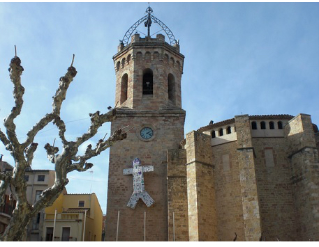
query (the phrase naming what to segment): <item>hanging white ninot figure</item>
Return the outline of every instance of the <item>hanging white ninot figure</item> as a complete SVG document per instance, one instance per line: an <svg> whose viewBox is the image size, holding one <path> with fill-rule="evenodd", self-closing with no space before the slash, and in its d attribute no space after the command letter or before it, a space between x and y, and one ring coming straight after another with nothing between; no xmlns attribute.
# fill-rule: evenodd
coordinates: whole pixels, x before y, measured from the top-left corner
<svg viewBox="0 0 319 247"><path fill-rule="evenodd" d="M123 171L123 175L133 175L133 194L132 194L128 203L127 206L133 209L135 208L138 200L141 199L149 208L152 204L153 206L154 201L149 194L145 191L144 182L144 172L149 172L154 171L154 167L152 166L146 166L144 167L140 165L141 163L139 159L135 158L133 161L133 168L124 169Z"/></svg>

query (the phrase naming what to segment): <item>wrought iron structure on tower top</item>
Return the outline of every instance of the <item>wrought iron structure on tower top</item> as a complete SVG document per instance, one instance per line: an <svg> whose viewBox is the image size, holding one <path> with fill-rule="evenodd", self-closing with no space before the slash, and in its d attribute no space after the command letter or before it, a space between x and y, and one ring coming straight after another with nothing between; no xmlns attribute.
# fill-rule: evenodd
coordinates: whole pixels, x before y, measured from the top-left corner
<svg viewBox="0 0 319 247"><path fill-rule="evenodd" d="M170 29L161 21L153 15L151 14L153 11L151 7L148 7L146 10L147 15L144 16L134 23L128 30L121 41L125 46L128 44L131 37L133 33L139 25L140 25L143 21L146 28L147 26L148 30L148 37L151 37L150 33L150 29L152 22L153 20L153 22L158 24L166 34L169 39L170 43L170 45L178 44L178 41L176 40L174 35Z"/></svg>

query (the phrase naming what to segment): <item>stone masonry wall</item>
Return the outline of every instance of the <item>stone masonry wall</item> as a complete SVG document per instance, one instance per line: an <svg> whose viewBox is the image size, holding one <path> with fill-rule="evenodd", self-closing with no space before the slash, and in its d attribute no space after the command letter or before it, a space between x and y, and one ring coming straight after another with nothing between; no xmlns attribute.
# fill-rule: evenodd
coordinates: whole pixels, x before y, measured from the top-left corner
<svg viewBox="0 0 319 247"><path fill-rule="evenodd" d="M297 211L297 216L299 221L297 230L300 235L300 240L307 241L308 239L318 241L319 239L319 170L318 151L316 145L311 118L309 115L304 114L300 114L292 119L285 128L286 137L290 147L290 153L289 158L291 159L292 171L292 178L291 178L294 191L295 204Z"/></svg>
<svg viewBox="0 0 319 247"><path fill-rule="evenodd" d="M258 198L256 177L255 170L254 151L252 145L250 126L249 118L248 115L243 115L239 116L235 116L235 123L237 135L237 159L239 170L240 184L242 201L245 238L246 241L256 241L260 238L261 234L260 215Z"/></svg>
<svg viewBox="0 0 319 247"><path fill-rule="evenodd" d="M168 241L189 241L188 222L188 214L187 191L186 164L186 149L175 149L173 150L168 150L167 157L167 185L168 207ZM172 217L174 212L174 218Z"/></svg>
<svg viewBox="0 0 319 247"><path fill-rule="evenodd" d="M232 241L235 237L235 232L237 235L237 241L244 241L245 239L243 213L240 181L239 172L239 165L237 161L237 142L235 141L212 147L214 171L215 190L216 198L216 209L217 221L218 241Z"/></svg>
<svg viewBox="0 0 319 247"><path fill-rule="evenodd" d="M217 225L215 201L214 175L212 161L212 152L210 142L210 136L194 131L186 134L186 145L185 145L187 156L187 186L188 208L189 230L189 241L217 241Z"/></svg>
<svg viewBox="0 0 319 247"><path fill-rule="evenodd" d="M291 183L291 167L287 152L288 150L288 146L285 138L252 138L253 144L256 157L255 161L258 195L260 208L261 224L263 235L263 239L267 241L277 241L278 238L281 241L288 241L299 240L300 238L296 230L297 219L296 218L296 210L294 205L293 190Z"/></svg>

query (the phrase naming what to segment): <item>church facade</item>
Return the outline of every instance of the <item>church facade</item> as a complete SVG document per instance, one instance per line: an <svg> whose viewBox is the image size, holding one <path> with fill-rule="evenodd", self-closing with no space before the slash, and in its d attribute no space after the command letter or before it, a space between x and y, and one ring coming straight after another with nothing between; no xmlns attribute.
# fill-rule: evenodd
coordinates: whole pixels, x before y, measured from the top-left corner
<svg viewBox="0 0 319 247"><path fill-rule="evenodd" d="M113 58L115 66L116 76L115 118L111 126L111 132L122 127L128 134L126 139L116 143L110 149L107 212L105 241L230 241L235 238L240 241L274 240L319 240L319 196L318 131L312 123L310 115L300 114L296 116L284 115L276 115L256 116L242 115L217 123L212 123L188 134L184 137L184 124L186 112L182 109L181 92L181 82L184 60L177 41L166 43L164 35L159 34L153 39L149 35L142 39L139 34L125 35L132 38L127 42L121 42ZM171 42L172 35L165 25L152 15L150 7L146 16L140 19L140 24L144 21L149 30L152 21L161 25Z"/></svg>

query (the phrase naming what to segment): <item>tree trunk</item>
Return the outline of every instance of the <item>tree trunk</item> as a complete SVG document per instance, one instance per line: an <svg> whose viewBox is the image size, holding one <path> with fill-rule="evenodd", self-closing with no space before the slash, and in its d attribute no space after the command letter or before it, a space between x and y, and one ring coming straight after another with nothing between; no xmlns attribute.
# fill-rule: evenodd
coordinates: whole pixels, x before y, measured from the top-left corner
<svg viewBox="0 0 319 247"><path fill-rule="evenodd" d="M26 234L26 229L28 225L31 221L33 217L33 216L28 208L17 205L14 211L8 226L7 227L4 234L3 233L4 238L0 240L7 241L21 241L25 240Z"/></svg>

